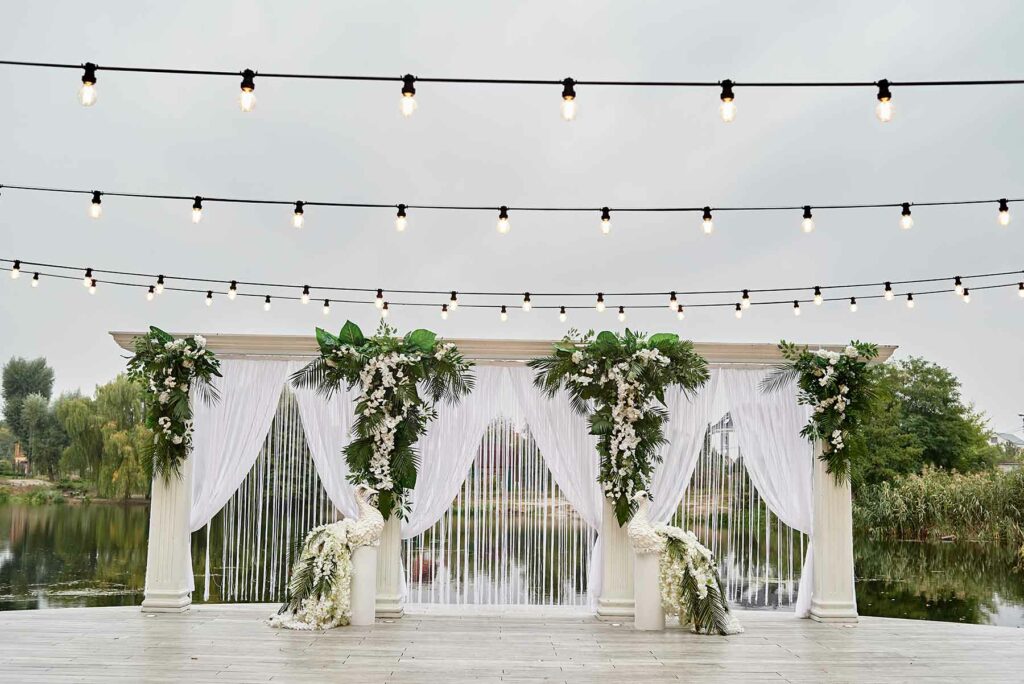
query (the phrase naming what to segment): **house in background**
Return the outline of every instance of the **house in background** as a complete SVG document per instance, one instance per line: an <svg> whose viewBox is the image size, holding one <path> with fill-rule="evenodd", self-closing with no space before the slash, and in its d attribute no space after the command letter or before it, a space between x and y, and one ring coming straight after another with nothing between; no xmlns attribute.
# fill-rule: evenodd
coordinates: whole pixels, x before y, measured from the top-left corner
<svg viewBox="0 0 1024 684"><path fill-rule="evenodd" d="M1015 453L1020 457L1024 452L1024 438L1018 436L1012 433L992 433L989 442L992 446L1000 447L1007 453ZM1021 461L1004 458L997 466L1000 470L1007 472L1021 468Z"/></svg>
<svg viewBox="0 0 1024 684"><path fill-rule="evenodd" d="M16 442L14 448L13 463L14 471L27 476L30 470L30 465L28 457L22 450L21 447L20 442Z"/></svg>

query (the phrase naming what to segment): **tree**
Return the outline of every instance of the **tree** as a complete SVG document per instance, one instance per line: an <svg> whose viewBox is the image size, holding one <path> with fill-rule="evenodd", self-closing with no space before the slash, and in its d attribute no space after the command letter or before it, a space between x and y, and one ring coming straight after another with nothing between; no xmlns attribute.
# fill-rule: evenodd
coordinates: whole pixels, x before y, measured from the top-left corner
<svg viewBox="0 0 1024 684"><path fill-rule="evenodd" d="M33 468L36 472L44 472L52 481L57 479L59 462L64 448L67 443L67 436L56 415L46 398L38 394L32 394L23 399L21 421L27 439L28 455Z"/></svg>
<svg viewBox="0 0 1024 684"><path fill-rule="evenodd" d="M39 395L47 402L51 396L54 380L54 373L42 357L30 361L20 357L14 357L3 367L2 392L4 403L4 417L11 432L20 441L28 441L27 432L22 421L22 406L25 399L32 394Z"/></svg>
<svg viewBox="0 0 1024 684"><path fill-rule="evenodd" d="M13 461L14 446L17 441L5 422L0 422L0 460Z"/></svg>
<svg viewBox="0 0 1024 684"><path fill-rule="evenodd" d="M75 471L82 477L96 479L99 475L103 454L103 442L102 423L93 400L74 394L61 395L54 405L56 416L67 435L69 442L60 459L61 468L65 471Z"/></svg>

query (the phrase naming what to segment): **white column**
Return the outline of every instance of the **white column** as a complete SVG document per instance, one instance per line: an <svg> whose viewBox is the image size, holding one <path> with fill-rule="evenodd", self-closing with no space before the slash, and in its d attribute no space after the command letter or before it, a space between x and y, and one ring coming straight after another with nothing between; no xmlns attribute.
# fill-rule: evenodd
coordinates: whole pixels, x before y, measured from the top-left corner
<svg viewBox="0 0 1024 684"><path fill-rule="evenodd" d="M190 608L193 583L191 559L189 520L191 503L192 459L188 458L182 466L181 477L171 476L167 481L161 474L154 474L152 486L146 572L145 597L141 607L144 612L184 612Z"/></svg>
<svg viewBox="0 0 1024 684"><path fill-rule="evenodd" d="M816 444L813 471L813 517L814 525L812 537L813 547L813 589L810 618L820 622L857 622L858 618L854 588L854 575L851 490L849 482L837 486L834 477L827 473L825 465L820 459L820 444Z"/></svg>
<svg viewBox="0 0 1024 684"><path fill-rule="evenodd" d="M378 550L377 565L376 600L376 617L381 618L401 618L405 612L401 602L401 566L400 549L401 545L400 530L400 520L393 514L385 523Z"/></svg>
<svg viewBox="0 0 1024 684"><path fill-rule="evenodd" d="M613 620L633 617L634 613L633 550L625 529L618 524L613 507L608 498L603 498L601 539L603 558L603 572L601 594L598 600L597 615L600 619Z"/></svg>
<svg viewBox="0 0 1024 684"><path fill-rule="evenodd" d="M635 615L634 620L634 629L644 631L659 631L665 629L665 617L661 599L660 580L660 553L642 553L634 552Z"/></svg>
<svg viewBox="0 0 1024 684"><path fill-rule="evenodd" d="M352 553L352 569L351 612L350 625L359 626L373 625L375 620L376 600L376 584L378 547L370 546L359 546Z"/></svg>

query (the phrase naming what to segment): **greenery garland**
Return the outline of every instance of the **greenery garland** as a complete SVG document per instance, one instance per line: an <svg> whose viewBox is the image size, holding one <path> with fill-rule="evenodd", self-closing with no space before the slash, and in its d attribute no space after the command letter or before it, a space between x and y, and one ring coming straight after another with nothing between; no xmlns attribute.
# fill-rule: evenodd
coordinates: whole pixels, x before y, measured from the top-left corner
<svg viewBox="0 0 1024 684"><path fill-rule="evenodd" d="M466 361L453 344L438 341L435 332L419 329L398 338L395 329L382 322L375 335L367 338L355 323L347 321L337 336L318 328L315 332L321 355L292 376L292 385L313 389L328 398L345 383L351 388L358 386L361 391L357 404L353 439L344 449L352 483L368 485L377 492L377 507L386 520L394 511L403 517L408 513L406 495L416 484L418 460L414 445L437 414L434 405L441 400L454 404L474 389L474 378L470 371L472 364ZM427 398L420 397L420 386L426 390Z"/></svg>
<svg viewBox="0 0 1024 684"><path fill-rule="evenodd" d="M562 387L567 389L573 410L588 417L591 434L599 437L600 472L599 478L605 497L612 501L619 524L626 525L635 510L634 493L649 489L649 480L654 466L661 460L660 449L665 443L663 427L668 415L664 406L666 389L676 384L689 394L702 387L708 379L707 362L694 351L692 343L670 333L655 334L649 337L627 329L622 336L606 330L595 336L592 330L581 336L573 329L556 345L551 356L532 360L528 365L538 371L534 383L551 397Z"/></svg>
<svg viewBox="0 0 1024 684"><path fill-rule="evenodd" d="M799 386L798 402L812 407L811 417L800 433L804 436L820 442L822 451L821 458L827 470L839 484L849 480L851 466L848 445L850 435L856 431L868 414L874 391L869 365L878 354L878 348L875 344L853 341L841 352L819 348L813 351L782 340L778 347L785 361L761 382L761 391L776 391L795 380Z"/></svg>
<svg viewBox="0 0 1024 684"><path fill-rule="evenodd" d="M661 526L660 530L664 535L665 548L660 557L660 583L663 609L668 614L678 615L682 626L690 625L694 633L729 635L744 631L730 611L716 563L710 550L701 544L693 533L677 527Z"/></svg>
<svg viewBox="0 0 1024 684"><path fill-rule="evenodd" d="M161 329L151 326L148 333L134 339L134 355L130 357L127 366L129 377L144 387L145 424L154 436L144 455L151 461L153 472L161 474L165 480L180 475L182 465L191 451L193 427L190 391L194 388L202 401L214 404L220 397L211 379L220 376L219 361L213 353L206 348L206 340L198 335L176 339Z"/></svg>

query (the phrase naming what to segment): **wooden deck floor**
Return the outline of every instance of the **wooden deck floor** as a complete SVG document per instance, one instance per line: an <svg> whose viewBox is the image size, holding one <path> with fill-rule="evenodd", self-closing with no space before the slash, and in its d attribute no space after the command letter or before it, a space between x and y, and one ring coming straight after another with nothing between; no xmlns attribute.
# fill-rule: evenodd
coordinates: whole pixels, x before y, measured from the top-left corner
<svg viewBox="0 0 1024 684"><path fill-rule="evenodd" d="M136 608L85 608L0 613L0 682L318 682L400 683L505 682L655 682L683 680L709 682L1024 682L1024 629L871 618L851 627L824 625L773 612L739 612L747 633L729 638L696 636L675 628L657 634L634 632L629 624L604 624L581 612L555 609L491 611L485 615L452 608L414 607L405 618L367 628L339 628L322 634L271 629L261 622L274 608L266 605L198 606L184 615L145 615Z"/></svg>

